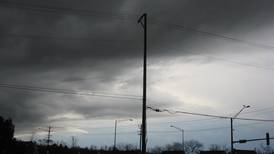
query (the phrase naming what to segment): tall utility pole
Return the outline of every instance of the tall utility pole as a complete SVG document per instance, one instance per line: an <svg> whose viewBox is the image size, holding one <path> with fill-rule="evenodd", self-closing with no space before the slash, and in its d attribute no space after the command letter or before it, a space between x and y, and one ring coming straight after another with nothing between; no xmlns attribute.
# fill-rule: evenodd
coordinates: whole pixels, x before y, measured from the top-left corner
<svg viewBox="0 0 274 154"><path fill-rule="evenodd" d="M46 129L44 128L39 127L38 129L43 130L41 131L46 131L48 133L46 138L45 141L46 139L47 149L47 154L49 154L49 148L51 140L50 137L51 139L51 134L53 127L49 125Z"/></svg>
<svg viewBox="0 0 274 154"><path fill-rule="evenodd" d="M51 131L53 127L52 128L49 124L48 130L47 141L46 139L47 143L47 154L49 154L49 147L51 139L50 140L51 136Z"/></svg>
<svg viewBox="0 0 274 154"><path fill-rule="evenodd" d="M142 115L142 154L145 154L146 152L146 85L147 67L147 15L145 12L138 20L138 24L139 22L142 26L144 31L144 47L143 64L143 98Z"/></svg>
<svg viewBox="0 0 274 154"><path fill-rule="evenodd" d="M48 148L50 143L51 131L52 127L50 125L48 128L47 142L47 146Z"/></svg>
<svg viewBox="0 0 274 154"><path fill-rule="evenodd" d="M234 129L233 131L233 119L234 119L245 109L251 107L248 105L243 105L243 106L240 111L236 113L233 117L230 118L231 128L230 132L231 130L231 153L234 154L235 153L234 149L234 145L232 144L234 144L233 133Z"/></svg>

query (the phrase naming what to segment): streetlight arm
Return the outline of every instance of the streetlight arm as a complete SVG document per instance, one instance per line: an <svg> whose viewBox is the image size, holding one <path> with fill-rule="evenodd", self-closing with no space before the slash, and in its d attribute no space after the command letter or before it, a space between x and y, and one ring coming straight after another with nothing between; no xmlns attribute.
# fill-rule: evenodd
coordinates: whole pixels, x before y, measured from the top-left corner
<svg viewBox="0 0 274 154"><path fill-rule="evenodd" d="M172 125L169 127L172 127L180 131L184 131L184 130L178 127Z"/></svg>
<svg viewBox="0 0 274 154"><path fill-rule="evenodd" d="M117 132L117 124L120 122L129 121L133 121L132 117L131 119L121 119L115 120L114 131L114 141L113 145L114 143L113 150L116 150L116 146Z"/></svg>
<svg viewBox="0 0 274 154"><path fill-rule="evenodd" d="M251 107L248 105L243 105L243 106L240 111L233 116L233 118L235 118L245 109Z"/></svg>
<svg viewBox="0 0 274 154"><path fill-rule="evenodd" d="M235 118L246 108L243 107L240 111L233 116L233 118Z"/></svg>
<svg viewBox="0 0 274 154"><path fill-rule="evenodd" d="M132 117L131 119L118 119L115 121L119 122L132 121L133 121Z"/></svg>

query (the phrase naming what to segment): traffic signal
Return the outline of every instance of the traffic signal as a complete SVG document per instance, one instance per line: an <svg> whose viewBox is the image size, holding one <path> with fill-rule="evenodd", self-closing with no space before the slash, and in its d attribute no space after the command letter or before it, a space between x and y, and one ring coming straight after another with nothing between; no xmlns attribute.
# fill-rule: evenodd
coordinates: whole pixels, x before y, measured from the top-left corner
<svg viewBox="0 0 274 154"><path fill-rule="evenodd" d="M266 144L269 145L270 145L269 133L266 133Z"/></svg>

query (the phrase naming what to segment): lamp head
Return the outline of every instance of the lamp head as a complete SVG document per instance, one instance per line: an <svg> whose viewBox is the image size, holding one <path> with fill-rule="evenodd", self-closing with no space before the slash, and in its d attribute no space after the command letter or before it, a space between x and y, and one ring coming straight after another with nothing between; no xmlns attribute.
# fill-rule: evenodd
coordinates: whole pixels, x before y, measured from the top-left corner
<svg viewBox="0 0 274 154"><path fill-rule="evenodd" d="M243 105L244 108L249 108L251 106L247 105Z"/></svg>

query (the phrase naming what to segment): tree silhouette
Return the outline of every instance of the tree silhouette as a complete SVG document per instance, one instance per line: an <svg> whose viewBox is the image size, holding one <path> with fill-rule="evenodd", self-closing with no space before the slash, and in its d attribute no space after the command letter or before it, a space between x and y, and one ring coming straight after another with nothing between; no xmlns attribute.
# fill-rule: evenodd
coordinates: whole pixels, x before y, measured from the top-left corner
<svg viewBox="0 0 274 154"><path fill-rule="evenodd" d="M12 144L14 133L14 126L11 119L8 119L6 120L0 116L0 152L2 152L4 150L9 148Z"/></svg>
<svg viewBox="0 0 274 154"><path fill-rule="evenodd" d="M190 140L190 141L185 142L185 152L188 154L198 154L201 149L203 146L203 144L198 141L194 140Z"/></svg>
<svg viewBox="0 0 274 154"><path fill-rule="evenodd" d="M166 145L165 148L166 151L182 151L183 150L182 145L181 143L175 142L176 143Z"/></svg>
<svg viewBox="0 0 274 154"><path fill-rule="evenodd" d="M216 144L211 144L209 147L209 151L221 151L222 149L220 145Z"/></svg>

